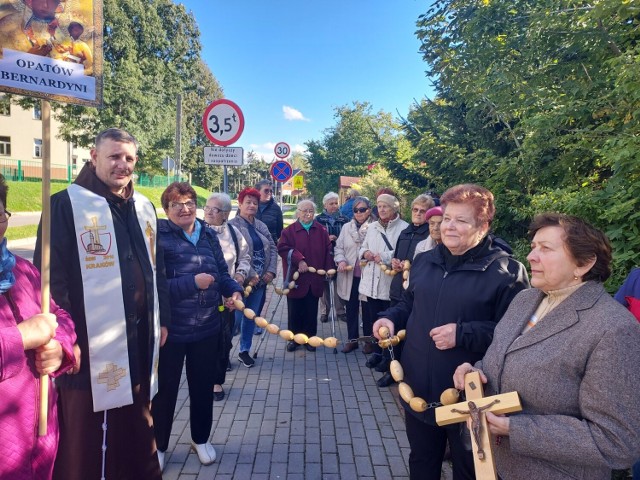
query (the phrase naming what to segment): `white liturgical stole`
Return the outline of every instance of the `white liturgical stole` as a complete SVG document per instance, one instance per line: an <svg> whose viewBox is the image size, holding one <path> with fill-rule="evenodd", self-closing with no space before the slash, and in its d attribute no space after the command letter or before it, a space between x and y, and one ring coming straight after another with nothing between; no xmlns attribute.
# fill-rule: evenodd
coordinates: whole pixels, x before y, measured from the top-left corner
<svg viewBox="0 0 640 480"><path fill-rule="evenodd" d="M133 401L127 344L126 320L122 292L122 282L117 245L112 214L106 199L73 183L67 190L71 200L84 294L84 304L88 337L91 384L94 412L130 405ZM144 196L134 193L134 200L137 218L146 241L145 245L153 271L154 291L154 316L149 321L154 336L151 378L151 399L157 392L157 374L160 332L155 258L156 246L156 217L154 207Z"/></svg>

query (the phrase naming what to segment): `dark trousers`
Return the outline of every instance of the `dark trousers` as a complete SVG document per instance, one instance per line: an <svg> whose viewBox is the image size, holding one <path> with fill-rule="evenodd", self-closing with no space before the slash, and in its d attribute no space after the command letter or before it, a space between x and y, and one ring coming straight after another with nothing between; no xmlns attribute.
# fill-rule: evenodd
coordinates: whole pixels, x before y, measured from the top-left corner
<svg viewBox="0 0 640 480"><path fill-rule="evenodd" d="M411 480L441 480L441 469L447 441L449 442L452 459L454 480L475 480L472 451L466 448L461 433L461 425L457 424L445 427L433 426L419 420L410 413L406 411L405 420L407 437L410 445L409 466Z"/></svg>
<svg viewBox="0 0 640 480"><path fill-rule="evenodd" d="M235 316L233 312L225 308L223 312L221 312L222 322L222 328L220 342L218 360L215 366L214 380L214 384L219 385L225 384L226 376L226 372L229 361L229 357L232 346L232 332L235 322Z"/></svg>
<svg viewBox="0 0 640 480"><path fill-rule="evenodd" d="M291 298L287 297L288 313L288 329L295 333L303 333L309 336L315 336L317 333L318 297L314 297L310 289L304 298Z"/></svg>
<svg viewBox="0 0 640 480"><path fill-rule="evenodd" d="M349 339L355 339L359 337L359 315L360 305L358 288L360 281L360 277L354 277L349 299L346 303L347 329Z"/></svg>
<svg viewBox="0 0 640 480"><path fill-rule="evenodd" d="M157 445L159 450L164 451L168 448L183 365L186 357L186 373L189 391L190 403L190 421L191 437L195 444L202 444L208 442L212 424L213 393L215 364L218 360L219 353L220 335L214 335L195 342L181 343L173 341L167 341L160 351L159 371L158 375L159 387L158 394L153 398L152 411Z"/></svg>
<svg viewBox="0 0 640 480"><path fill-rule="evenodd" d="M142 390L140 384L133 387L133 404L107 411L106 456L106 478L129 480L147 479L152 480L161 480L162 476L156 452L150 407L148 388ZM58 414L60 434L60 442L54 468L53 480L97 480L101 478L104 411L94 413L91 390L59 389L58 404Z"/></svg>
<svg viewBox="0 0 640 480"><path fill-rule="evenodd" d="M374 299L370 297L367 297L367 308L363 310L363 334L366 336L372 334L373 328L372 330L373 325L378 318L378 313L383 311L389 308L390 302L387 300ZM381 353L381 349L376 343L374 346L374 352Z"/></svg>

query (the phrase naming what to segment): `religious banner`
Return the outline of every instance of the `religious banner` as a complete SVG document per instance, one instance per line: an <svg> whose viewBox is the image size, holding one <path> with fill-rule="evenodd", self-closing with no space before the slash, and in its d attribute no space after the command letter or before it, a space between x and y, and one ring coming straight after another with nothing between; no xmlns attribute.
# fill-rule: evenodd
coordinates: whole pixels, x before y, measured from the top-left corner
<svg viewBox="0 0 640 480"><path fill-rule="evenodd" d="M99 107L102 103L102 35L103 29L102 0L0 0L0 90L25 96L39 97L49 100Z"/></svg>

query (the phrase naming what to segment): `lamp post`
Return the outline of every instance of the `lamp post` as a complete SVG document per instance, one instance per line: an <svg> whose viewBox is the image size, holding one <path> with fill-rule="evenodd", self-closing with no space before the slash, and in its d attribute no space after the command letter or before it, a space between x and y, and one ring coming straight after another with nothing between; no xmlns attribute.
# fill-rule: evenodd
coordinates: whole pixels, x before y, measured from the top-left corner
<svg viewBox="0 0 640 480"><path fill-rule="evenodd" d="M180 176L181 170L181 136L182 114L182 94L178 92L176 99L176 120L175 143L175 165L176 171Z"/></svg>

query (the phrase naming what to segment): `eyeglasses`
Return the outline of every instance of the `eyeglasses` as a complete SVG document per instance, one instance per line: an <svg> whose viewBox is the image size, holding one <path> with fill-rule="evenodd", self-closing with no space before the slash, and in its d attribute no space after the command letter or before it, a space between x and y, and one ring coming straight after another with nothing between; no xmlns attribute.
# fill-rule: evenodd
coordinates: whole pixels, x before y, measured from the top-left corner
<svg viewBox="0 0 640 480"><path fill-rule="evenodd" d="M175 211L180 211L185 207L189 210L194 210L196 207L196 203L192 201L189 201L185 202L171 202L170 205L171 209Z"/></svg>
<svg viewBox="0 0 640 480"><path fill-rule="evenodd" d="M355 208L353 209L353 213L364 213L370 209L367 207L361 207L359 208Z"/></svg>
<svg viewBox="0 0 640 480"><path fill-rule="evenodd" d="M417 213L423 215L421 214L426 214L427 210L424 209L420 209L415 207L411 209L413 213Z"/></svg>
<svg viewBox="0 0 640 480"><path fill-rule="evenodd" d="M271 189L263 189L262 192L263 193L268 194L266 193L271 193L274 191Z"/></svg>
<svg viewBox="0 0 640 480"><path fill-rule="evenodd" d="M4 223L8 221L12 214L7 210L2 211L4 212L0 212L0 223Z"/></svg>
<svg viewBox="0 0 640 480"><path fill-rule="evenodd" d="M204 212L207 213L211 213L216 214L230 212L230 210L223 210L219 208L215 207L204 206Z"/></svg>
<svg viewBox="0 0 640 480"><path fill-rule="evenodd" d="M309 209L301 210L303 209L298 209L298 211L304 214L310 215L315 213L315 210Z"/></svg>

